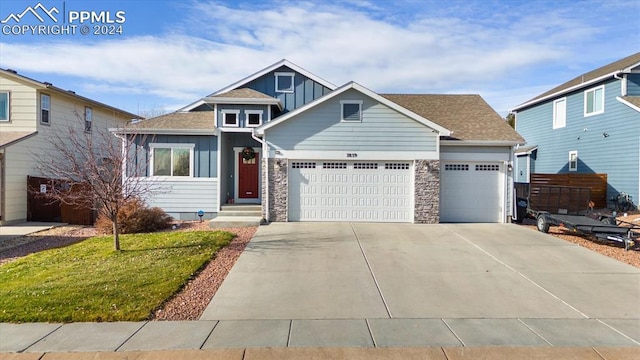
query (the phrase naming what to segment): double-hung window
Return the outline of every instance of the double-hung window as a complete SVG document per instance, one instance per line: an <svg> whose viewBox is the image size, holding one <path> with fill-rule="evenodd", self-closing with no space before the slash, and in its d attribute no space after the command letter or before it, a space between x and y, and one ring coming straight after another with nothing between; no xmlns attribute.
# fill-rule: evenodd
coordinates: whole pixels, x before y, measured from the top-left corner
<svg viewBox="0 0 640 360"><path fill-rule="evenodd" d="M578 152L576 151L570 151L569 154L569 158L568 165L569 171L577 171L578 167Z"/></svg>
<svg viewBox="0 0 640 360"><path fill-rule="evenodd" d="M51 99L49 95L45 94L41 94L40 97L40 103L41 115L40 119L41 123L46 124L50 124L50 117Z"/></svg>
<svg viewBox="0 0 640 360"><path fill-rule="evenodd" d="M194 144L151 144L151 167L152 171L151 176L193 177L193 162Z"/></svg>
<svg viewBox="0 0 640 360"><path fill-rule="evenodd" d="M343 100L340 102L341 106L341 122L362 122L362 101L358 100Z"/></svg>
<svg viewBox="0 0 640 360"><path fill-rule="evenodd" d="M605 90L604 85L584 91L584 116L596 115L604 112L604 94Z"/></svg>
<svg viewBox="0 0 640 360"><path fill-rule="evenodd" d="M553 129L562 128L566 127L566 98L562 98L554 101L553 104Z"/></svg>
<svg viewBox="0 0 640 360"><path fill-rule="evenodd" d="M10 97L8 91L0 91L0 122L6 122L10 121L10 108L9 101Z"/></svg>
<svg viewBox="0 0 640 360"><path fill-rule="evenodd" d="M84 118L85 126L85 132L91 132L92 130L92 120L93 118L92 113L93 115L92 108L90 107L85 107L85 114Z"/></svg>
<svg viewBox="0 0 640 360"><path fill-rule="evenodd" d="M289 93L294 92L294 81L295 73L291 72L275 72L275 91L278 92Z"/></svg>

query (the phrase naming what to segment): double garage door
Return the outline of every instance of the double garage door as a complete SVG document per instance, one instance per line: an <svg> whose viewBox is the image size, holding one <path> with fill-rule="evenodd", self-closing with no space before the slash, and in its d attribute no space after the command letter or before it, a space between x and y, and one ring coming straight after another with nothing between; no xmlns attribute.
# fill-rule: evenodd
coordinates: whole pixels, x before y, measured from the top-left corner
<svg viewBox="0 0 640 360"><path fill-rule="evenodd" d="M292 161L289 167L289 221L334 221L413 222L413 185L411 162L341 161Z"/></svg>
<svg viewBox="0 0 640 360"><path fill-rule="evenodd" d="M358 161L309 161L290 161L289 176L289 221L350 221L373 222L413 222L414 195L412 162ZM440 177L440 222L501 222L503 218L504 186L504 177L503 164L498 162L442 162Z"/></svg>

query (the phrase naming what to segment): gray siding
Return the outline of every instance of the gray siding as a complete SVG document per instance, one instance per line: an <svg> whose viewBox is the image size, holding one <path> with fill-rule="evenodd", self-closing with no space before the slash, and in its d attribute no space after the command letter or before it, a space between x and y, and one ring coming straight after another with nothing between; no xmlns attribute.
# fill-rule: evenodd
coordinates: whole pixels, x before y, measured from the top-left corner
<svg viewBox="0 0 640 360"><path fill-rule="evenodd" d="M627 77L627 95L632 96L640 96L640 74L628 74Z"/></svg>
<svg viewBox="0 0 640 360"><path fill-rule="evenodd" d="M289 112L322 96L330 92L330 89L297 72L296 72L285 66L279 68L258 78L253 80L242 87L247 87L279 99L282 103L284 109L282 113ZM275 72L295 72L294 83L294 93L281 93L275 91Z"/></svg>
<svg viewBox="0 0 640 360"><path fill-rule="evenodd" d="M263 111L262 120L265 124L268 120L268 105L247 105L225 104L218 104L217 107L217 127L225 127L223 124L223 118L222 114L223 110L236 110L240 111L239 115L239 127L242 128L246 127L246 115L245 110L259 110Z"/></svg>
<svg viewBox="0 0 640 360"><path fill-rule="evenodd" d="M136 148L129 149L129 168L128 176L132 175L131 169L140 168L145 168L144 175L148 177L149 173L148 165L149 149L149 143L175 143L194 144L194 177L217 177L217 137L204 135L200 136L184 135L157 135L139 139L136 143Z"/></svg>
<svg viewBox="0 0 640 360"><path fill-rule="evenodd" d="M535 161L532 157L532 171L539 173L568 173L568 151L578 150L578 173L607 173L609 183L608 198L622 191L630 193L636 199L640 198L638 184L640 141L640 113L615 100L621 93L621 82L616 79L606 82L604 114L584 117L584 91L577 91L567 96L567 105L566 128L552 129L553 99L545 103L523 110L517 114L517 130L526 140L529 145L539 145Z"/></svg>
<svg viewBox="0 0 640 360"><path fill-rule="evenodd" d="M266 131L266 138L271 148L286 150L328 150L393 151L437 151L437 134L427 127L379 103L355 90L350 90ZM363 122L340 122L341 108L340 100L362 100Z"/></svg>

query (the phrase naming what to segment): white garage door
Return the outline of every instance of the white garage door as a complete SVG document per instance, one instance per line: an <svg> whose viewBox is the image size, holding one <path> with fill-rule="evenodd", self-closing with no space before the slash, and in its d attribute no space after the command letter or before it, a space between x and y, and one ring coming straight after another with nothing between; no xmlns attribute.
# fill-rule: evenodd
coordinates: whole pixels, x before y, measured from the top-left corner
<svg viewBox="0 0 640 360"><path fill-rule="evenodd" d="M441 167L440 222L502 222L503 194L503 180L504 176L502 163L489 162L485 163L459 162L444 162Z"/></svg>
<svg viewBox="0 0 640 360"><path fill-rule="evenodd" d="M289 221L338 221L413 222L413 199L412 172L410 163L371 162L311 161L292 161L289 170Z"/></svg>

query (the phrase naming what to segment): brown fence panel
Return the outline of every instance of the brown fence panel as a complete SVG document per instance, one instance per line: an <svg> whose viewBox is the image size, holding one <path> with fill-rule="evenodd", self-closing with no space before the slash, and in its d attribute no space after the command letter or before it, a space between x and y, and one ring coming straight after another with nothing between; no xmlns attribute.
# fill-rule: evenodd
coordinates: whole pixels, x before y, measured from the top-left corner
<svg viewBox="0 0 640 360"><path fill-rule="evenodd" d="M42 193L51 191L51 184L50 179L44 178L27 176L27 187L28 191L27 200L27 221L57 222L61 222L61 209L59 201L53 201L45 197Z"/></svg>
<svg viewBox="0 0 640 360"><path fill-rule="evenodd" d="M61 204L61 214L62 222L78 225L93 225L95 220L95 213L92 209L84 207L68 205L69 204ZM73 191L82 185L73 185L70 191Z"/></svg>
<svg viewBox="0 0 640 360"><path fill-rule="evenodd" d="M591 193L591 199L594 203L595 208L607 208L607 174L539 174L535 173L531 175L531 185L549 185L573 187L589 188Z"/></svg>

